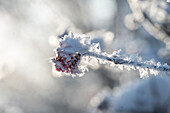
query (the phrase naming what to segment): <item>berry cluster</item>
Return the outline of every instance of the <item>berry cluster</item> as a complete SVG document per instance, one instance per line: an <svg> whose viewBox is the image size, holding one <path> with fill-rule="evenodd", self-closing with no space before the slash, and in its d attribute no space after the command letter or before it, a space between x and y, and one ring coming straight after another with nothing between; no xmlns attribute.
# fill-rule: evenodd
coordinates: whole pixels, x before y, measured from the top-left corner
<svg viewBox="0 0 170 113"><path fill-rule="evenodd" d="M58 48L57 50L58 56L56 58L52 59L53 63L55 63L55 68L57 71L61 71L67 73L75 74L78 73L78 63L80 62L80 58L81 56L79 52L74 53L76 54L70 53L69 53L62 51Z"/></svg>

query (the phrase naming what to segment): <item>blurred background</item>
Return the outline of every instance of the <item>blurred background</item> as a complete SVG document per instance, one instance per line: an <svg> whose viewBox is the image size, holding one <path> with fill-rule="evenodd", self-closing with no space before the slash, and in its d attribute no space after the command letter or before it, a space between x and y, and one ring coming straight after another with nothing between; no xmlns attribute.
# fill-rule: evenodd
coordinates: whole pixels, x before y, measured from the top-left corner
<svg viewBox="0 0 170 113"><path fill-rule="evenodd" d="M170 65L170 3L167 3L166 0L0 0L0 81L0 113L93 113L104 113L119 112L112 109L107 112L108 106L106 101L101 101L105 94L109 100L114 99L109 97L110 93L106 92L116 92L118 90L124 90L120 88L137 80L140 80L138 71L121 70L116 68L111 68L107 65L98 65L90 68L88 72L82 77L77 77L73 78L70 76L57 77L52 72L52 66L49 62L49 57L55 56L54 50L58 45L58 40L63 36L67 34L71 31L74 33L86 34L91 37L94 43L99 42L103 51L111 53L115 50L121 49L129 54L137 54L145 60L149 60L154 58L156 62L166 63ZM136 111L132 109L131 111Z"/></svg>

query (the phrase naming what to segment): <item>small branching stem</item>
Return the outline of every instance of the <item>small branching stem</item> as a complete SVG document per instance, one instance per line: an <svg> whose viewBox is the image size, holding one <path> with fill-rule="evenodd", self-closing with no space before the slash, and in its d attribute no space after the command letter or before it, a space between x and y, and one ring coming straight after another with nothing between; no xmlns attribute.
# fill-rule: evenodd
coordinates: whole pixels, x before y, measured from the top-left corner
<svg viewBox="0 0 170 113"><path fill-rule="evenodd" d="M147 69L151 69L161 71L166 71L170 72L170 67L169 66L161 65L159 66L155 65L151 65L140 62L134 61L129 61L122 59L117 56L115 56L109 57L104 55L91 52L87 52L89 53L85 53L84 55L92 56L97 58L106 60L112 62L114 62L114 64L120 64L124 65L133 66L135 68L139 67Z"/></svg>

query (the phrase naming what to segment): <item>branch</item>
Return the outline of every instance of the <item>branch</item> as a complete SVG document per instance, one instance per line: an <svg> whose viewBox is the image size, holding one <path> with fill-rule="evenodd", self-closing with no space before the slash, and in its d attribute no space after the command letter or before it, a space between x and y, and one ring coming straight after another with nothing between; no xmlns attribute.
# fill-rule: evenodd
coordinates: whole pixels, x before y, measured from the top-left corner
<svg viewBox="0 0 170 113"><path fill-rule="evenodd" d="M88 66L91 59L98 59L99 63L103 64L105 63L109 63L115 65L113 66L123 67L130 70L131 69L135 70L138 69L140 73L141 77L148 76L149 74L153 74L157 75L160 72L170 72L170 66L166 65L168 64L161 65L160 62L156 63L155 62L153 59L149 61L141 61L143 60L139 57L135 57L134 59L133 55L122 54L120 50L118 51L114 51L113 54L109 54L101 52L100 47L100 45L95 43L91 43L90 38L85 35L80 35L76 36L72 34L74 33L70 33L69 35L65 35L64 37L60 39L60 46L55 50L56 54L56 57L51 58L51 62L52 62L55 68L58 72L61 72L67 74L71 74L72 76L76 76L76 75L80 76L84 75L86 70L88 70L87 66Z"/></svg>
<svg viewBox="0 0 170 113"><path fill-rule="evenodd" d="M92 56L97 58L106 60L112 62L116 63L114 64L119 64L131 66L136 67L146 68L160 71L169 71L170 73L170 66L166 65L158 65L160 64L156 65L151 65L141 62L130 61L122 59L117 56L110 57L103 55L90 52L85 54L86 55Z"/></svg>

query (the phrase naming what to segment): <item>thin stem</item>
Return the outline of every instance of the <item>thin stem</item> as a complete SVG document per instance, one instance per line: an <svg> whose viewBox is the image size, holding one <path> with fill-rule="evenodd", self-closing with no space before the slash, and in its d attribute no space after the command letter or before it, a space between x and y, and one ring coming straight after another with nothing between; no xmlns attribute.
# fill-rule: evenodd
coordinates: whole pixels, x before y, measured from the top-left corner
<svg viewBox="0 0 170 113"><path fill-rule="evenodd" d="M129 61L122 59L117 56L110 57L102 55L103 54L97 54L92 52L88 52L88 53L83 54L85 55L92 56L97 58L102 59L109 61L111 61L112 63L112 60L115 64L119 64L132 66L136 68L136 67L140 67L150 69L161 71L166 71L170 72L170 66L160 65L162 66L153 65L149 65L145 63L134 61Z"/></svg>

